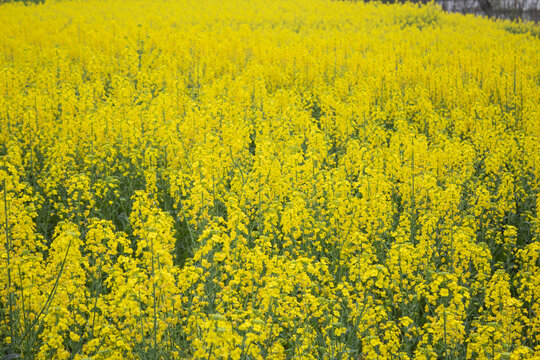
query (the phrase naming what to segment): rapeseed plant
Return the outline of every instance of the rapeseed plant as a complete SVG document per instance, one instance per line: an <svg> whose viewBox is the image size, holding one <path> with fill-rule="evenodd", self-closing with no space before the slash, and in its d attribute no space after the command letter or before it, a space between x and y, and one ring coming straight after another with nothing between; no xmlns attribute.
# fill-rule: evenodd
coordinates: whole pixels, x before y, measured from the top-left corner
<svg viewBox="0 0 540 360"><path fill-rule="evenodd" d="M540 250L538 239L540 228L540 43L535 26L444 13L435 4L422 5L319 1L161 0L152 2L91 0L49 3L26 7L16 3L0 5L0 172L0 356L48 359L293 359L463 359L524 359L540 357Z"/></svg>

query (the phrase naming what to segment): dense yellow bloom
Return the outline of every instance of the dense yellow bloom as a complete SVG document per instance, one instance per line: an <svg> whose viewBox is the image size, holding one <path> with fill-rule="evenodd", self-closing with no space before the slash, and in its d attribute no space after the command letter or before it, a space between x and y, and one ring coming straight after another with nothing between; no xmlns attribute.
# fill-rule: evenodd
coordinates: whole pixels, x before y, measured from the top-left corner
<svg viewBox="0 0 540 360"><path fill-rule="evenodd" d="M540 42L537 26L445 13L433 3L423 6L317 0L263 0L50 1L43 5L1 4L0 9L0 326L1 356L18 353L27 358L89 359L184 358L203 359L462 359L524 359L540 357Z"/></svg>

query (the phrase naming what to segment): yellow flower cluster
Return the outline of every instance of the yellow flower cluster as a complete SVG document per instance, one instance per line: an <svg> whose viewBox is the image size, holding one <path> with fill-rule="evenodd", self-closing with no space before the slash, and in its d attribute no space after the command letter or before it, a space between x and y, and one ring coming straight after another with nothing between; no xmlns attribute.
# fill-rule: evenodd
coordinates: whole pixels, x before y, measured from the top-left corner
<svg viewBox="0 0 540 360"><path fill-rule="evenodd" d="M538 25L519 24L445 13L434 4L422 6L316 0L156 0L77 0L30 6L14 3L0 5L0 341L0 358L73 359L527 359L540 357L540 44Z"/></svg>

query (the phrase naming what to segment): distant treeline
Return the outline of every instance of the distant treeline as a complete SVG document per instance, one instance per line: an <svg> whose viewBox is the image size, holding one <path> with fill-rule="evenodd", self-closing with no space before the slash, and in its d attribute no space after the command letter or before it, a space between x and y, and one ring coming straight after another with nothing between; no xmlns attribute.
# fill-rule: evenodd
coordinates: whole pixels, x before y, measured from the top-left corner
<svg viewBox="0 0 540 360"><path fill-rule="evenodd" d="M433 0L438 4L446 11L462 13L470 13L498 18L503 18L517 20L529 20L537 22L540 20L540 0ZM384 3L402 3L409 2L423 4L430 2L432 0L380 0ZM370 1L368 0L351 0L354 1Z"/></svg>
<svg viewBox="0 0 540 360"><path fill-rule="evenodd" d="M491 17L504 18L517 20L521 19L537 21L540 19L540 0L436 0L437 3L441 5L444 10L455 12L482 14Z"/></svg>

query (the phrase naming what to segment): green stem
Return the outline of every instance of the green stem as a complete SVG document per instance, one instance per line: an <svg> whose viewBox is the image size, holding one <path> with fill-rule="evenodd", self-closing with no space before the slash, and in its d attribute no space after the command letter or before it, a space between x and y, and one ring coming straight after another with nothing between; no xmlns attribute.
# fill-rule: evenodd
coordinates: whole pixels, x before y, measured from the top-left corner
<svg viewBox="0 0 540 360"><path fill-rule="evenodd" d="M11 287L12 287L11 280L11 268L10 263L11 259L11 240L10 242L8 217L9 219L8 211L9 211L7 203L7 193L6 182L4 178L3 182L3 186L5 214L5 226L7 258L7 264L8 290L9 313L10 329L10 348L13 348L14 338L13 310L12 296Z"/></svg>

